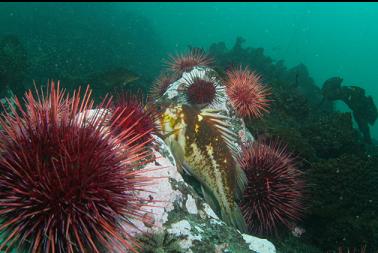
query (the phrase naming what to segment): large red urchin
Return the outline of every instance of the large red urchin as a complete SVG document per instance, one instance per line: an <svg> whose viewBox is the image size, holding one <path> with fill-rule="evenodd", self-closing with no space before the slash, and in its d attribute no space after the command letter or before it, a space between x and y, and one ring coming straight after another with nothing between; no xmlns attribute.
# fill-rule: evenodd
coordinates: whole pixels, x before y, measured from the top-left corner
<svg viewBox="0 0 378 253"><path fill-rule="evenodd" d="M48 94L38 95L36 99L30 90L25 97L26 106L25 110L16 98L16 105L11 105L11 111L1 116L0 125L2 129L0 133L0 232L3 240L0 244L0 251L4 250L9 251L13 249L35 253L40 252L46 253L101 252L124 252L128 250L135 252L136 244L129 233L121 227L126 223L132 226L131 219L142 219L144 213L142 209L142 200L137 197L137 193L143 185L150 183L151 179L142 175L142 170L135 169L146 163L150 153L136 142L140 136L130 139L131 128L116 133L112 127L105 127L109 123L107 114L109 110L98 110L90 118L88 112L94 112L89 87L81 97L80 90L70 97L52 83ZM104 100L102 105L106 107L110 105L110 100ZM109 122L116 128L117 122Z"/></svg>
<svg viewBox="0 0 378 253"><path fill-rule="evenodd" d="M291 228L293 224L301 218L303 211L303 198L304 182L302 176L302 172L297 169L292 155L288 153L286 147L278 142L263 143L253 142L242 147L242 151L238 161L246 174L248 180L248 184L243 194L244 198L240 206L250 231L262 235L270 234L277 231L277 228L281 225Z"/></svg>
<svg viewBox="0 0 378 253"><path fill-rule="evenodd" d="M194 67L199 66L208 66L212 64L213 63L213 59L208 56L203 50L197 49L192 49L189 53L185 54L181 54L176 56L171 56L168 65L173 72L179 75L183 74L182 73L191 71Z"/></svg>
<svg viewBox="0 0 378 253"><path fill-rule="evenodd" d="M189 103L193 105L210 104L219 101L218 93L221 88L214 79L205 75L201 76L195 74L191 74L185 78L185 83L186 81L184 92L185 90L185 95L186 99Z"/></svg>
<svg viewBox="0 0 378 253"><path fill-rule="evenodd" d="M226 88L226 92L234 108L239 116L244 117L261 117L263 113L268 111L269 101L267 97L269 94L267 87L262 84L260 76L246 68L244 69L240 68L238 69L234 69L227 71Z"/></svg>

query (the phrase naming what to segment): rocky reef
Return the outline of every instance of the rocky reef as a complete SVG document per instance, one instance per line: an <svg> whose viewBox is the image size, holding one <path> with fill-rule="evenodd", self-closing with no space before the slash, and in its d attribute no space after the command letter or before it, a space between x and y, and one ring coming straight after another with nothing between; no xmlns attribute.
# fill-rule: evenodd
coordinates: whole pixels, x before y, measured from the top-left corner
<svg viewBox="0 0 378 253"><path fill-rule="evenodd" d="M279 138L286 143L291 151L298 155L300 168L304 172L308 186L306 196L306 214L304 220L298 225L302 228L299 233L283 232L278 239L276 236L267 236L275 243L278 252L361 252L376 252L378 247L376 239L378 230L375 203L378 179L375 172L378 166L376 148L370 145L365 145L360 134L353 126L353 120L350 112L343 113L336 111L331 102L321 103L322 97L319 87L315 84L305 66L301 64L290 69L286 68L283 61L276 61L265 55L262 48L244 47L245 39L238 38L234 46L228 50L223 42L212 44L208 51L214 58L217 65L217 69L225 71L231 66L240 63L250 66L255 71L271 86L271 101L270 112L261 119L245 119L246 126L257 140L264 139Z"/></svg>
<svg viewBox="0 0 378 253"><path fill-rule="evenodd" d="M311 190L311 207L309 214L307 229L310 234L321 234L323 236L311 239L324 247L330 248L336 244L345 248L356 248L362 245L366 244L368 249L373 249L377 246L376 221L376 217L378 190L377 186L378 174L376 170L377 161L378 157L345 153L335 158L325 159L312 164L312 168L309 172L309 177L313 186Z"/></svg>
<svg viewBox="0 0 378 253"><path fill-rule="evenodd" d="M146 220L152 220L152 224L144 223L140 221L136 223L137 227L134 231L142 247L141 252L207 252L264 252L268 253L272 252L276 252L274 245L265 239L261 239L247 234L243 234L231 227L221 220L211 208L196 191L193 187L186 183L177 169L173 155L163 141L155 136L159 148L156 162L146 166L156 167L155 163L157 163L163 168L148 174L151 176L160 178L159 183L153 185L147 189L147 197L158 201L158 207L149 207L149 216L146 216Z"/></svg>

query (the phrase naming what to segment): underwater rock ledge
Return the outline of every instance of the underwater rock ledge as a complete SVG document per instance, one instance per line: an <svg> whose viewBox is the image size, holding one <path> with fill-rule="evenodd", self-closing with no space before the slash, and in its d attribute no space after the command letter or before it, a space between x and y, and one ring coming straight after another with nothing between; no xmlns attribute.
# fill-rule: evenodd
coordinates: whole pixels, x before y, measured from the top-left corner
<svg viewBox="0 0 378 253"><path fill-rule="evenodd" d="M185 182L182 176L178 171L174 157L169 148L162 139L157 136L153 135L155 144L154 153L156 160L144 166L145 171L144 176L155 178L155 182L147 186L144 186L144 190L138 193L137 199L148 199L157 201L152 205L142 208L147 212L143 220L132 220L135 227L125 223L124 228L132 236L142 242L139 252L143 253L150 252L173 252L198 253L207 252L250 253L276 253L276 248L270 241L247 234L243 234L233 227L228 225L220 219L207 203L198 194L191 185ZM96 109L89 112L90 117L96 115L95 110L104 110L102 109ZM170 240L158 240L159 235L164 237ZM114 253L119 252L115 248Z"/></svg>
<svg viewBox="0 0 378 253"><path fill-rule="evenodd" d="M209 204L196 191L193 186L185 182L181 174L170 146L163 140L154 135L157 150L155 150L156 161L146 166L148 176L159 178L157 185L151 185L141 193L140 199L154 199L160 207L147 207L151 215L148 220L153 222L153 226L136 220L137 229L132 232L143 242L147 242L147 247L152 250L145 249L140 252L159 252L158 248L163 252L226 252L245 253L249 252L268 253L276 252L275 246L267 240L258 238L247 234L243 234L233 226L227 224L219 218ZM246 127L242 118L237 116L229 101L221 79L213 69L197 66L192 69L179 75L177 79L169 84L163 96L156 101L157 104L175 106L190 103L190 97L186 97L182 90L182 86L188 85L192 78L199 77L213 82L217 90L215 102L208 104L207 108L218 110L228 117L231 132L235 133L236 139L230 144L238 151L243 143L254 141L253 137ZM157 165L161 166L161 169L150 170L149 166L153 169ZM162 241L159 237L165 237ZM205 92L200 89L200 93Z"/></svg>
<svg viewBox="0 0 378 253"><path fill-rule="evenodd" d="M161 167L160 169L148 170L145 176L158 177L158 184L153 184L147 187L140 197L153 199L160 201L155 204L160 207L147 207L145 210L149 211L151 215L147 219L152 221L153 225L148 224L141 221L135 221L137 228L128 228L135 237L143 237L145 233L151 235L160 234L164 234L173 238L167 244L175 243L179 245L182 252L226 252L245 253L249 252L268 253L275 253L276 249L272 243L265 239L261 239L247 234L242 234L236 229L221 221L208 204L204 202L191 186L186 183L178 171L173 157L169 149L160 138L154 136L160 151L155 151L156 161ZM149 245L156 249L160 247L168 247L171 245ZM149 167L156 168L155 161L146 166L147 170ZM149 237L149 244L155 244L154 240Z"/></svg>

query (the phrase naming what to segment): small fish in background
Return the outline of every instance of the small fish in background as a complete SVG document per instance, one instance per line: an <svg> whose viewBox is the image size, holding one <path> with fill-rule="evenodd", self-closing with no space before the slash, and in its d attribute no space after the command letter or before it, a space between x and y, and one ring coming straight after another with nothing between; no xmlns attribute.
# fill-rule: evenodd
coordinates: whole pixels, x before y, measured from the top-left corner
<svg viewBox="0 0 378 253"><path fill-rule="evenodd" d="M199 109L198 107L186 105L167 108L162 115L161 124L161 129L164 136L165 134L165 141L172 151L180 170L185 171L196 178L201 184L204 197L206 201L215 210L219 210L222 218L226 223L234 226L243 232L246 232L246 224L236 200L241 197L246 183L246 177L234 157L235 152L232 148L235 142L235 134L230 130L230 125L228 122L228 117L221 115L218 110L210 109Z"/></svg>
<svg viewBox="0 0 378 253"><path fill-rule="evenodd" d="M97 73L89 77L90 83L94 83L98 85L103 85L107 87L120 87L118 86L124 87L140 79L140 77L135 73L123 67L119 67L117 68L112 69L99 73Z"/></svg>

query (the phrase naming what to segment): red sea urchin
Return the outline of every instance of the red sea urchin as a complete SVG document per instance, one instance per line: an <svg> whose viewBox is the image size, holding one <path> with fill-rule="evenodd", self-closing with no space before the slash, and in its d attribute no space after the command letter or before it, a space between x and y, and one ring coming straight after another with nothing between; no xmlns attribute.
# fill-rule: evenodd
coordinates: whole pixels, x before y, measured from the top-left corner
<svg viewBox="0 0 378 253"><path fill-rule="evenodd" d="M134 144L138 137L130 141L128 133L133 129L123 130L120 134L113 133L112 128L106 127L108 110L96 110L94 117L89 117L93 104L88 87L81 99L80 90L70 97L52 83L48 94L37 95L36 100L30 90L25 97L26 109L23 108L16 98L16 106L11 105L11 112L2 115L0 121L1 130L0 135L0 232L2 239L0 250L9 251L13 249L35 253L109 252L130 250L135 252L136 245L128 232L121 227L124 223L132 225L131 219L142 219L143 213L141 201L136 194L143 185L151 183L151 179L144 176L136 168L146 163L146 158L151 155L139 145ZM111 100L104 100L102 106L109 106Z"/></svg>
<svg viewBox="0 0 378 253"><path fill-rule="evenodd" d="M261 77L245 68L245 69L240 68L227 71L226 92L234 108L239 116L244 117L256 117L258 118L262 116L263 112L267 112L268 104L269 100L266 98L269 94L268 90L261 82Z"/></svg>
<svg viewBox="0 0 378 253"><path fill-rule="evenodd" d="M263 143L254 142L243 147L239 160L241 166L245 172L248 180L248 184L244 193L244 199L240 206L250 231L262 235L270 234L277 231L278 225L284 225L289 228L297 221L301 218L303 211L302 199L303 199L304 182L302 179L302 172L296 169L293 156L287 152L286 147L278 142Z"/></svg>
<svg viewBox="0 0 378 253"><path fill-rule="evenodd" d="M186 99L189 103L193 105L198 104L196 105L205 104L210 104L217 101L218 99L217 93L220 88L216 82L211 78L205 75L202 77L198 75L194 74L190 74L185 80L186 84L185 85L185 93Z"/></svg>
<svg viewBox="0 0 378 253"><path fill-rule="evenodd" d="M171 56L169 61L168 64L171 70L175 73L179 75L183 74L182 73L191 71L195 66L208 66L212 64L213 63L213 59L208 56L203 50L197 49L193 49L187 54L183 55Z"/></svg>
<svg viewBox="0 0 378 253"><path fill-rule="evenodd" d="M115 132L124 131L128 129L133 129L133 133L130 133L130 137L139 136L137 141L139 144L144 143L151 143L152 138L152 134L156 134L157 130L157 126L155 123L158 117L158 115L151 105L147 107L144 102L141 94L133 95L127 93L123 93L116 99L114 108L117 108L123 110L117 114L113 114L110 120L117 129L114 129Z"/></svg>

